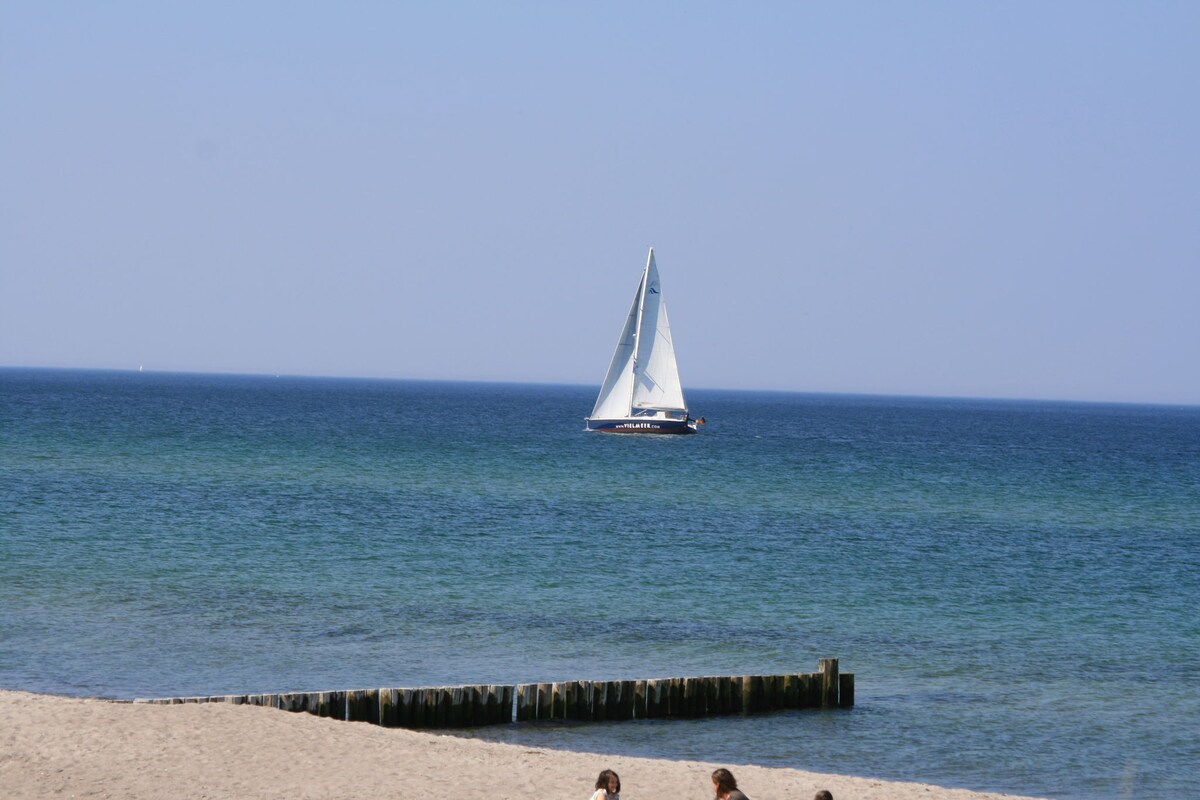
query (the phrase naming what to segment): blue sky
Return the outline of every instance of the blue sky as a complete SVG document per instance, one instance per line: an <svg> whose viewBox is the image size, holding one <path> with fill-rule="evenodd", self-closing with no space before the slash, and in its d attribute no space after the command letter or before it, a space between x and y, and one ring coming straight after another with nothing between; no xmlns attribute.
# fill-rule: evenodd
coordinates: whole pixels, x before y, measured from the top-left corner
<svg viewBox="0 0 1200 800"><path fill-rule="evenodd" d="M3 3L0 7L0 364L600 384L650 244L655 246L685 387L1200 403L1200 3L345 3Z"/></svg>

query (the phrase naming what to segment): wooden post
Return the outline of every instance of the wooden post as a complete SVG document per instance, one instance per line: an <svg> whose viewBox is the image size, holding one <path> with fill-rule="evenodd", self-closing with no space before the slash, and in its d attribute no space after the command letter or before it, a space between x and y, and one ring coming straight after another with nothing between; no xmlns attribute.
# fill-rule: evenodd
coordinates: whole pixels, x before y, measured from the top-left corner
<svg viewBox="0 0 1200 800"><path fill-rule="evenodd" d="M564 720L578 720L580 717L580 681L574 680L568 680L563 685L563 716Z"/></svg>
<svg viewBox="0 0 1200 800"><path fill-rule="evenodd" d="M760 713L766 710L766 682L763 675L755 675L751 677L750 710L754 713Z"/></svg>
<svg viewBox="0 0 1200 800"><path fill-rule="evenodd" d="M361 690L347 690L346 721L362 721L365 716L362 710L364 692Z"/></svg>
<svg viewBox="0 0 1200 800"><path fill-rule="evenodd" d="M535 718L539 720L546 720L552 718L552 685L549 683L538 683L536 691L536 703Z"/></svg>
<svg viewBox="0 0 1200 800"><path fill-rule="evenodd" d="M478 685L469 685L464 687L464 702L466 707L465 726L479 726L483 724L483 715L486 708L486 686L483 693Z"/></svg>
<svg viewBox="0 0 1200 800"><path fill-rule="evenodd" d="M551 684L551 719L566 719L566 684L563 682L555 682Z"/></svg>
<svg viewBox="0 0 1200 800"><path fill-rule="evenodd" d="M594 682L594 686L602 686L601 694L602 700L601 707L602 711L595 715L595 720L599 721L604 720L614 720L618 718L617 716L620 698L619 695L619 685L611 681Z"/></svg>
<svg viewBox="0 0 1200 800"><path fill-rule="evenodd" d="M819 660L819 671L821 675L822 692L821 697L821 708L837 708L839 683L838 674L838 658L824 658Z"/></svg>
<svg viewBox="0 0 1200 800"><path fill-rule="evenodd" d="M607 720L607 704L608 700L607 683L602 681L594 681L592 684L592 719L596 721Z"/></svg>
<svg viewBox="0 0 1200 800"><path fill-rule="evenodd" d="M702 683L702 679L693 677L684 679L684 705L686 715L690 718L694 718L702 715L704 696Z"/></svg>
<svg viewBox="0 0 1200 800"><path fill-rule="evenodd" d="M644 680L639 680L635 682L634 693L633 719L642 719L646 718L647 712L647 687L648 681Z"/></svg>
<svg viewBox="0 0 1200 800"><path fill-rule="evenodd" d="M759 694L757 711L761 712L766 712L772 710L772 677L769 675L758 676L759 680L758 689Z"/></svg>
<svg viewBox="0 0 1200 800"><path fill-rule="evenodd" d="M393 726L407 728L413 727L412 722L412 710L413 690L409 689L396 689L394 697L394 705L392 713Z"/></svg>
<svg viewBox="0 0 1200 800"><path fill-rule="evenodd" d="M714 679L716 693L715 704L710 713L716 715L722 715L729 714L731 709L731 679L727 676L720 676Z"/></svg>
<svg viewBox="0 0 1200 800"><path fill-rule="evenodd" d="M381 706L379 698L380 693L379 689L363 690L363 703L364 721L377 725L381 723L380 716Z"/></svg>
<svg viewBox="0 0 1200 800"><path fill-rule="evenodd" d="M700 677L696 679L697 685L697 694L695 707L697 716L707 716L711 713L709 712L710 704L715 705L715 698L709 695L714 693L715 687L714 679L709 677Z"/></svg>
<svg viewBox="0 0 1200 800"><path fill-rule="evenodd" d="M669 684L669 698L667 712L668 717L684 716L683 699L683 679L679 678L671 678Z"/></svg>
<svg viewBox="0 0 1200 800"><path fill-rule="evenodd" d="M624 720L630 720L635 718L635 695L637 682L633 680L621 681L621 701L620 718Z"/></svg>
<svg viewBox="0 0 1200 800"><path fill-rule="evenodd" d="M501 716L506 723L511 723L515 720L514 700L516 687L511 684L507 684L502 686L501 703Z"/></svg>
<svg viewBox="0 0 1200 800"><path fill-rule="evenodd" d="M440 687L435 690L437 707L437 719L439 728L447 728L452 726L452 717L454 709L453 700L453 689L450 687Z"/></svg>
<svg viewBox="0 0 1200 800"><path fill-rule="evenodd" d="M486 708L487 686L471 685L464 688L464 699L467 707L466 724L477 727L487 724L486 719Z"/></svg>
<svg viewBox="0 0 1200 800"><path fill-rule="evenodd" d="M447 714L446 727L463 727L464 723L464 696L463 687L450 687L444 690L449 696L449 708Z"/></svg>
<svg viewBox="0 0 1200 800"><path fill-rule="evenodd" d="M620 719L621 694L621 684L617 681L604 681L603 696L604 700L603 704L604 712L603 716L598 716L597 719L614 720Z"/></svg>
<svg viewBox="0 0 1200 800"><path fill-rule="evenodd" d="M473 724L480 726L484 726L492 724L491 707L489 700L491 686L487 685L477 685L472 688L474 706L473 719Z"/></svg>
<svg viewBox="0 0 1200 800"><path fill-rule="evenodd" d="M663 715L660 708L662 697L662 681L655 679L647 679L645 689L645 695L644 718L649 719L655 719Z"/></svg>
<svg viewBox="0 0 1200 800"><path fill-rule="evenodd" d="M435 729L441 727L440 694L440 690L432 687L428 687L424 689L425 708L425 719L424 724L426 728Z"/></svg>
<svg viewBox="0 0 1200 800"><path fill-rule="evenodd" d="M396 727L398 699L399 691L395 689L380 688L378 692L378 700L379 706L378 713L379 725L387 727Z"/></svg>
<svg viewBox="0 0 1200 800"><path fill-rule="evenodd" d="M848 708L854 705L854 673L839 673L839 707Z"/></svg>
<svg viewBox="0 0 1200 800"><path fill-rule="evenodd" d="M785 707L785 701L783 689L783 677L779 675L771 675L767 683L767 704L768 710L778 710Z"/></svg>
<svg viewBox="0 0 1200 800"><path fill-rule="evenodd" d="M605 683L606 703L606 713L605 718L609 720L622 720L623 696L623 683L620 681L610 681Z"/></svg>
<svg viewBox="0 0 1200 800"><path fill-rule="evenodd" d="M499 710L500 704L500 687L496 685L487 685L480 687L483 694L481 698L480 703L483 709L483 717L485 725L497 724L501 722Z"/></svg>
<svg viewBox="0 0 1200 800"><path fill-rule="evenodd" d="M798 676L801 681L802 707L807 708L819 707L820 701L820 686L821 682L819 673L806 673Z"/></svg>
<svg viewBox="0 0 1200 800"><path fill-rule="evenodd" d="M681 690L681 711L679 716L686 718L693 718L697 716L697 708L698 680L694 678L683 678Z"/></svg>
<svg viewBox="0 0 1200 800"><path fill-rule="evenodd" d="M408 708L408 727L415 729L420 729L426 727L426 723L427 703L425 690L421 688L411 690L409 697Z"/></svg>
<svg viewBox="0 0 1200 800"><path fill-rule="evenodd" d="M516 716L518 722L526 721L533 718L536 711L536 684L519 684L516 688L517 707Z"/></svg>
<svg viewBox="0 0 1200 800"><path fill-rule="evenodd" d="M429 687L424 690L425 696L425 727L434 729L443 727L443 719L441 709L441 690L433 687Z"/></svg>
<svg viewBox="0 0 1200 800"><path fill-rule="evenodd" d="M576 709L574 719L582 721L590 721L592 717L591 705L592 699L592 685L590 681L578 681L576 684Z"/></svg>
<svg viewBox="0 0 1200 800"><path fill-rule="evenodd" d="M763 676L759 675L750 676L749 695L747 705L748 710L752 713L759 713L763 711L765 706L764 699L765 696Z"/></svg>

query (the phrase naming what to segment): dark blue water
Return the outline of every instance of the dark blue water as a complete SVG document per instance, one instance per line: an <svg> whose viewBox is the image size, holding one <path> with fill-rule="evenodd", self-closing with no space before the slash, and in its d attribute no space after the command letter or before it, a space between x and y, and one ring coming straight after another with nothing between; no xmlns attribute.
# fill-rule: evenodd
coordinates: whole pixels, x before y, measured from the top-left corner
<svg viewBox="0 0 1200 800"><path fill-rule="evenodd" d="M613 437L581 432L595 388L17 370L0 370L0 687L81 695L136 696L811 670L820 656L835 656L858 677L854 710L663 723L519 726L485 735L571 748L796 767L1068 798L1191 796L1200 759L1200 409L692 391L690 404L711 423L695 437Z"/></svg>

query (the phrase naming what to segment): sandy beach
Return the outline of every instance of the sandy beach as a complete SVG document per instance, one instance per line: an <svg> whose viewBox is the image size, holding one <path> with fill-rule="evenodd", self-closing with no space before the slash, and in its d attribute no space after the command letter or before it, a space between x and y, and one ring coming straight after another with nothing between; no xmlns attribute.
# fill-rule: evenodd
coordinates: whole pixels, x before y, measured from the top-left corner
<svg viewBox="0 0 1200 800"><path fill-rule="evenodd" d="M218 704L158 705L120 703L0 691L0 794L7 798L444 798L448 800L498 800L505 798L587 798L598 771L610 767L621 775L623 800L704 800L712 796L707 777L717 765L731 768L748 795L755 800L807 800L819 789L829 789L838 800L979 800L1012 796L786 769L637 758L538 749L331 720L259 707Z"/></svg>

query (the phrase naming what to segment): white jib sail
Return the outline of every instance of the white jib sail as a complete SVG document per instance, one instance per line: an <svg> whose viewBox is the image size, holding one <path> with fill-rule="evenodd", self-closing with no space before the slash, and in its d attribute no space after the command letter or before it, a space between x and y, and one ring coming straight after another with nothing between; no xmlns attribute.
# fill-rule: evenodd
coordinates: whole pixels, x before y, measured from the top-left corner
<svg viewBox="0 0 1200 800"><path fill-rule="evenodd" d="M685 411L686 407L679 376L665 303L662 296L661 285L652 248L649 254L641 291L642 305L639 316L634 365L634 383L630 404L633 409L654 409L670 411Z"/></svg>
<svg viewBox="0 0 1200 800"><path fill-rule="evenodd" d="M611 419L628 417L630 413L630 401L634 381L633 366L637 334L637 319L645 282L645 274L635 294L630 311L620 336L607 374L590 417L594 419Z"/></svg>

